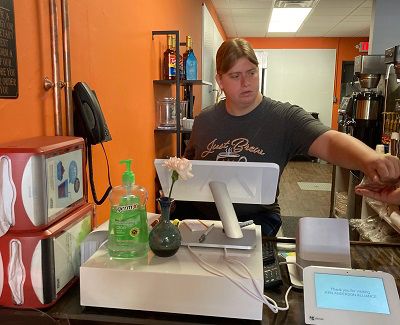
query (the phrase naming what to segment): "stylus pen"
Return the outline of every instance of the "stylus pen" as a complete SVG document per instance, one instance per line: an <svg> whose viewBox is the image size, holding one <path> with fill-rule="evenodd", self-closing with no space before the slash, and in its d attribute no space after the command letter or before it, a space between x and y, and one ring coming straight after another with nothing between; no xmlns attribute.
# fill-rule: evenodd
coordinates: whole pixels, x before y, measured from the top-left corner
<svg viewBox="0 0 400 325"><path fill-rule="evenodd" d="M249 221L239 222L239 227L242 228L243 228L250 225L254 224L254 221L252 220L247 220ZM222 229L222 232L225 233L224 229Z"/></svg>
<svg viewBox="0 0 400 325"><path fill-rule="evenodd" d="M239 222L240 229L241 228L254 224L253 223L255 222L252 220L247 220L249 221Z"/></svg>
<svg viewBox="0 0 400 325"><path fill-rule="evenodd" d="M199 242L202 243L206 238L206 237L210 232L213 229L214 225L214 224L215 223L211 224L201 236L200 235Z"/></svg>

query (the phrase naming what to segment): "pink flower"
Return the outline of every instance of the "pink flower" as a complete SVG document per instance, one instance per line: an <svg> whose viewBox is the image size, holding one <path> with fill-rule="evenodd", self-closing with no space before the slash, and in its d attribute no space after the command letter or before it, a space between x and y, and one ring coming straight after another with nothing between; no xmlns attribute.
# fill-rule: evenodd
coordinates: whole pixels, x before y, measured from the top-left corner
<svg viewBox="0 0 400 325"><path fill-rule="evenodd" d="M192 168L192 164L191 163L188 159L184 158L171 157L169 160L165 161L163 165L163 166L168 168L172 172L171 179L172 177L172 182L168 197L171 198L171 195L174 183L178 180L179 176L184 180L186 180L194 176L191 172Z"/></svg>
<svg viewBox="0 0 400 325"><path fill-rule="evenodd" d="M183 180L186 180L194 176L191 172L192 168L192 165L188 159L184 158L171 157L169 160L164 163L163 166L168 168L168 169L172 171L176 171Z"/></svg>

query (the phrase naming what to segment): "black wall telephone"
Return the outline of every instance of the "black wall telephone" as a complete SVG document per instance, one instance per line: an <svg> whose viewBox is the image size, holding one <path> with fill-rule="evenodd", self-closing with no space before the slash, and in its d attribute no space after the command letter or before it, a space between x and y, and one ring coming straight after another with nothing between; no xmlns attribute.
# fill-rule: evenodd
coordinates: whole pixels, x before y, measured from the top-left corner
<svg viewBox="0 0 400 325"><path fill-rule="evenodd" d="M95 203L99 205L105 201L112 188L110 177L109 166L107 156L104 147L102 143L111 140L111 136L100 106L99 102L95 93L85 82L79 82L73 87L74 113L74 134L85 139L87 146L87 155L89 166L89 180L91 185L92 195ZM93 172L91 146L100 143L105 154L107 164L108 180L109 185L106 191L99 201L97 197L93 177Z"/></svg>
<svg viewBox="0 0 400 325"><path fill-rule="evenodd" d="M82 82L78 82L74 87L73 92L73 97L75 106L74 117L74 123L75 135L87 139L89 144L95 144L112 140L98 100L94 91L90 89L86 83Z"/></svg>

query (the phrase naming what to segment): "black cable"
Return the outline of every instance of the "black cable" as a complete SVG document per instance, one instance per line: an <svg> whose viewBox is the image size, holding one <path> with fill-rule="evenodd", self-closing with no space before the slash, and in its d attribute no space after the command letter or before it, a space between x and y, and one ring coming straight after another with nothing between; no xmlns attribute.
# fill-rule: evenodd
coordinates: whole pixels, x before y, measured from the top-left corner
<svg viewBox="0 0 400 325"><path fill-rule="evenodd" d="M103 142L100 143L105 157L107 166L108 178L109 186L111 186L112 188L110 176L109 165L108 157L104 147Z"/></svg>
<svg viewBox="0 0 400 325"><path fill-rule="evenodd" d="M92 157L91 146L89 143L87 146L87 153L89 165L89 179L91 187L91 190L94 202L98 205L100 205L105 201L109 194L112 188L110 177L110 174L108 158L102 142L101 144L102 148L105 155L107 167L108 177L108 183L109 185L107 189L100 200L98 200L96 193L93 175Z"/></svg>

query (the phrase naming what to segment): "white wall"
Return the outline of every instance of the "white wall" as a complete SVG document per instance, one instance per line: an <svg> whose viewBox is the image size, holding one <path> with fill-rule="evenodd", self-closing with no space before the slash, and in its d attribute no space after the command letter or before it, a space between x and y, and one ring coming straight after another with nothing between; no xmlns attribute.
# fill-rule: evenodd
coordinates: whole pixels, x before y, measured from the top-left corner
<svg viewBox="0 0 400 325"><path fill-rule="evenodd" d="M318 112L320 120L327 126L331 127L331 117L333 100L335 72L336 50L332 49L270 49L266 50L257 50L257 52L262 51L266 54L267 62L267 67L264 87L265 91L264 95L273 99L298 105L310 112Z"/></svg>
<svg viewBox="0 0 400 325"><path fill-rule="evenodd" d="M215 56L217 51L223 40L215 23L213 19L206 6L203 4L203 18L202 53L202 80L213 83L213 87L207 86L202 86L202 108L204 108L215 103L216 93L213 89L219 89L219 88L215 80L216 67L215 60Z"/></svg>

